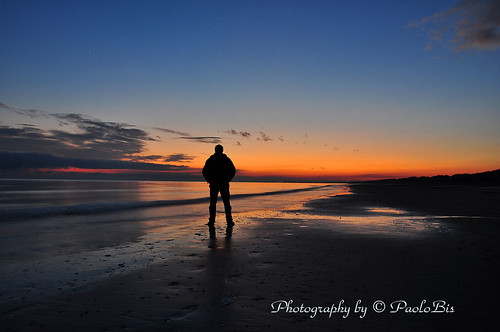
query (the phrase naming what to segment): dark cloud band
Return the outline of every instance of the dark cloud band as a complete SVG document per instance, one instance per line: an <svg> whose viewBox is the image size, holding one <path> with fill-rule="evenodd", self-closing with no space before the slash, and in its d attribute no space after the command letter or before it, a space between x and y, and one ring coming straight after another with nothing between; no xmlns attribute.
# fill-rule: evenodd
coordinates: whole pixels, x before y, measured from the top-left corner
<svg viewBox="0 0 500 332"><path fill-rule="evenodd" d="M23 169L58 168L66 168L71 167L87 169L129 169L136 170L159 171L176 171L189 169L185 166L166 165L140 162L123 161L119 160L88 159L59 157L50 154L32 153L24 153L0 152L0 169L4 170Z"/></svg>

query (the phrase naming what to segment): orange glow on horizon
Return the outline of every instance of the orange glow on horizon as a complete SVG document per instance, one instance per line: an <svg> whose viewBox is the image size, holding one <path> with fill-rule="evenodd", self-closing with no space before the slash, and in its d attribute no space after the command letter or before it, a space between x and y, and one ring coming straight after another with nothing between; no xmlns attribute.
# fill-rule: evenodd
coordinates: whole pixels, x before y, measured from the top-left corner
<svg viewBox="0 0 500 332"><path fill-rule="evenodd" d="M373 163L347 164L340 165L340 161L332 167L304 168L294 167L290 160L277 158L268 164L264 162L247 164L236 156L232 158L236 165L237 171L235 181L242 180L289 181L326 182L363 181L397 178L443 175L448 175L468 173L476 173L498 169L500 167L461 167L451 167L433 168L425 167L413 168L393 162L395 167L388 167L391 163L385 160L373 161ZM188 174L201 177L202 166L194 165L184 170L151 170L129 169L91 169L74 167L56 168L47 168L35 169L39 172L71 174L145 174Z"/></svg>
<svg viewBox="0 0 500 332"><path fill-rule="evenodd" d="M422 137L421 130L398 132L393 135L390 127L387 131L320 128L315 132L304 136L295 131L280 128L274 130L280 134L271 135L273 140L264 142L253 137L247 138L223 136L224 153L230 157L238 171L237 178L271 178L278 180L282 178L324 181L374 180L378 179L478 173L500 168L500 160L497 154L490 152L498 149L492 140L480 144L464 136L437 134L431 132ZM185 154L192 157L188 160L166 163L172 165L188 167L194 173L202 168L206 160L214 151L215 144L199 144L174 141L169 145L161 141L148 143L146 154L154 155ZM259 129L248 130L255 134ZM277 139L281 134L285 140Z"/></svg>

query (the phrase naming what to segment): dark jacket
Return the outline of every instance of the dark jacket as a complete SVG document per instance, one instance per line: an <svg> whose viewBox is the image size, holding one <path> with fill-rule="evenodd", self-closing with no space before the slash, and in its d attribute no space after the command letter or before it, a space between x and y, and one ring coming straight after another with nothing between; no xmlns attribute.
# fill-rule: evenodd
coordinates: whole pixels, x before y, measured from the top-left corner
<svg viewBox="0 0 500 332"><path fill-rule="evenodd" d="M232 180L235 175L236 170L230 158L226 155L222 153L215 153L207 159L204 167L202 172L205 179L208 183L223 184L228 183Z"/></svg>

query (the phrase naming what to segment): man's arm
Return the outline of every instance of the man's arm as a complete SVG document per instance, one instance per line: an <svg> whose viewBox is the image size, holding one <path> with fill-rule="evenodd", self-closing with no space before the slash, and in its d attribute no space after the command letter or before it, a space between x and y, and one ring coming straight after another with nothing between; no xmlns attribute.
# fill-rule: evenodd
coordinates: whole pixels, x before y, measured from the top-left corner
<svg viewBox="0 0 500 332"><path fill-rule="evenodd" d="M232 180L234 178L236 171L235 167L233 163L229 157L228 159L228 182Z"/></svg>
<svg viewBox="0 0 500 332"><path fill-rule="evenodd" d="M202 170L202 172L203 176L208 183L212 182L211 181L211 173L210 169L209 160L207 160Z"/></svg>

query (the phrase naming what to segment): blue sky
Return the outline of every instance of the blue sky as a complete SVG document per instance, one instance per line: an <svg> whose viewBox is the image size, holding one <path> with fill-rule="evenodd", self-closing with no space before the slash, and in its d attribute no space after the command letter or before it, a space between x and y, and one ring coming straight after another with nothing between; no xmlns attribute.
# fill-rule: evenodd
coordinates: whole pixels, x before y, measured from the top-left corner
<svg viewBox="0 0 500 332"><path fill-rule="evenodd" d="M12 109L35 109L49 114L76 113L110 122L124 122L145 130L153 137L159 134L151 128L160 127L185 132L195 136L220 137L239 156L245 153L295 151L307 158L312 150L316 154L329 154L331 150L319 148L329 144L339 151L365 151L368 165L383 150L391 151L387 158L406 158L409 165L412 155L423 153L417 142L435 147L449 140L441 149L452 152L455 161L472 149L456 138L485 147L486 151L453 170L446 161L427 167L441 172L489 168L500 161L492 155L498 152L500 114L500 76L499 51L495 40L490 48L472 47L462 49L453 42L455 26L447 20L411 25L440 12L445 13L457 5L455 1L3 1L0 5L0 102L12 110L2 112L2 123L11 126L24 123L47 129L60 125L44 117L30 118ZM162 140L145 146L144 154L164 154L185 153L194 157L193 166L199 166L211 149L203 144L183 143L161 135ZM275 146L263 146L263 140L248 142L248 151L241 151L243 140L237 141L223 133L231 129L250 132L256 138L261 131L273 138ZM430 42L429 33L443 25L449 28L442 41L432 43L432 48L426 49ZM284 155L285 162L275 167L302 168ZM275 145L279 137L291 146ZM421 156L429 159L440 152L431 149L429 156ZM297 150L297 141L309 144Z"/></svg>
<svg viewBox="0 0 500 332"><path fill-rule="evenodd" d="M407 23L451 6L452 2L410 3L403 7L397 1L383 2L368 1L353 5L351 1L299 2L278 1L274 2L236 1L218 2L162 1L156 2L124 1L38 2L11 1L2 7L3 39L2 66L5 88L17 98L27 97L21 92L31 89L37 101L45 98L49 107L58 94L74 103L84 99L99 105L113 103L118 99L180 99L182 103L187 99L232 99L240 95L266 95L268 91L294 94L299 90L321 94L321 89L339 88L353 92L367 88L379 78L390 81L383 86L398 86L397 75L423 77L420 66L424 65L432 71L437 64L420 52L426 44L425 35L405 28Z"/></svg>

